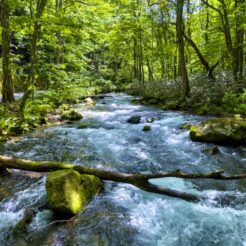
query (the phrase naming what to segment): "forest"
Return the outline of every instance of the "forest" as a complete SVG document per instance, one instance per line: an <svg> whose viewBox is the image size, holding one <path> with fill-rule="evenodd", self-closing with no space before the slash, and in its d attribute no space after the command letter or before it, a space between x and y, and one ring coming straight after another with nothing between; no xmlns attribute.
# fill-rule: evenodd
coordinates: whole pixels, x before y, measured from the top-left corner
<svg viewBox="0 0 246 246"><path fill-rule="evenodd" d="M246 192L246 38L246 0L51 0L0 0L0 204L0 245L158 245L162 246L197 245L246 245Z"/></svg>

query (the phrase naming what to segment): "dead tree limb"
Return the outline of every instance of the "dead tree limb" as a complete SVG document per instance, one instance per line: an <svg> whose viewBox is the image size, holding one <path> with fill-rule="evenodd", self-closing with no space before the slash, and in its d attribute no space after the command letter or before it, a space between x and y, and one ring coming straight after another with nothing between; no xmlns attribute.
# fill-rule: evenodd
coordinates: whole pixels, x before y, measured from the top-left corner
<svg viewBox="0 0 246 246"><path fill-rule="evenodd" d="M57 162L47 161L36 161L13 158L12 157L0 156L0 169L16 169L35 172L48 172L66 169L74 170L82 174L94 175L98 177L103 180L126 183L131 184L145 191L160 194L166 195L172 197L179 198L187 201L191 201L195 202L203 199L204 198L197 195L179 191L156 185L148 181L152 179L172 177L178 178L189 179L203 179L226 180L233 180L246 179L246 174L235 175L229 176L224 175L225 170L221 170L209 173L184 173L178 170L174 172L163 172L155 174L131 174L119 172L115 172L93 168L85 167L72 164L65 164Z"/></svg>

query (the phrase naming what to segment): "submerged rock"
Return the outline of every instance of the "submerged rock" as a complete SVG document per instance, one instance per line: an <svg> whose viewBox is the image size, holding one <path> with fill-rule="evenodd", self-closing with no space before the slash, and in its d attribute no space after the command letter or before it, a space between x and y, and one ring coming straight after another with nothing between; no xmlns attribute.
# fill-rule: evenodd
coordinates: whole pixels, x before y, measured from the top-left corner
<svg viewBox="0 0 246 246"><path fill-rule="evenodd" d="M23 216L19 222L14 226L12 232L15 237L20 235L23 233L27 232L27 227L32 221L36 213L33 209L27 208L26 208L24 212Z"/></svg>
<svg viewBox="0 0 246 246"><path fill-rule="evenodd" d="M48 204L51 209L55 212L64 216L69 215L73 215L79 213L83 209L85 205L100 189L102 185L101 180L95 176L87 175L82 175L75 171L71 170L61 170L59 171L52 172L48 174L46 182L46 188L48 200Z"/></svg>
<svg viewBox="0 0 246 246"><path fill-rule="evenodd" d="M149 118L148 118L144 121L147 123L153 123L155 120L155 118L151 117Z"/></svg>
<svg viewBox="0 0 246 246"><path fill-rule="evenodd" d="M218 146L211 146L213 147L209 147L203 150L205 151L202 151L211 155L215 155L220 154L220 150Z"/></svg>
<svg viewBox="0 0 246 246"><path fill-rule="evenodd" d="M190 138L195 141L209 142L212 143L222 144L226 145L231 144L235 145L246 144L246 119L226 118L217 118L219 119L214 119L208 120L198 125L192 126L190 130Z"/></svg>
<svg viewBox="0 0 246 246"><path fill-rule="evenodd" d="M67 111L62 114L61 119L62 120L72 121L76 121L82 119L83 117L79 112L72 110L71 111Z"/></svg>
<svg viewBox="0 0 246 246"><path fill-rule="evenodd" d="M141 116L134 116L130 117L127 121L127 123L134 124L139 124L141 120Z"/></svg>
<svg viewBox="0 0 246 246"><path fill-rule="evenodd" d="M79 125L77 128L78 129L86 129L90 126L88 125L90 124L83 122L80 124Z"/></svg>
<svg viewBox="0 0 246 246"><path fill-rule="evenodd" d="M143 131L148 132L146 131L151 131L151 126L146 125L145 127L144 125Z"/></svg>

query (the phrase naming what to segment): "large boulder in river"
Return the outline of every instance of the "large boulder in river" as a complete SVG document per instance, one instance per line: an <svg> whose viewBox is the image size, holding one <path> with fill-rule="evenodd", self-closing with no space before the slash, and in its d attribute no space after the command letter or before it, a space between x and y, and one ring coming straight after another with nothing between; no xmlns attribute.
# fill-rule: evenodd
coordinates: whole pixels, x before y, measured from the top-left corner
<svg viewBox="0 0 246 246"><path fill-rule="evenodd" d="M130 117L127 121L127 123L134 124L139 124L141 120L141 116L134 116Z"/></svg>
<svg viewBox="0 0 246 246"><path fill-rule="evenodd" d="M246 144L246 119L226 118L219 118L217 119L211 119L204 122L198 125L192 126L190 130L190 138L195 141L199 141L206 142L221 144L225 145L230 144L235 145Z"/></svg>
<svg viewBox="0 0 246 246"><path fill-rule="evenodd" d="M61 116L61 120L73 121L77 121L83 118L83 116L78 112L74 110L72 110L64 112Z"/></svg>
<svg viewBox="0 0 246 246"><path fill-rule="evenodd" d="M51 209L55 212L61 215L66 216L72 215L76 214L82 210L85 205L100 189L102 185L101 180L95 176L87 175L82 175L75 171L71 170L61 170L59 171L52 172L48 174L46 182L46 188L48 200L48 204Z"/></svg>

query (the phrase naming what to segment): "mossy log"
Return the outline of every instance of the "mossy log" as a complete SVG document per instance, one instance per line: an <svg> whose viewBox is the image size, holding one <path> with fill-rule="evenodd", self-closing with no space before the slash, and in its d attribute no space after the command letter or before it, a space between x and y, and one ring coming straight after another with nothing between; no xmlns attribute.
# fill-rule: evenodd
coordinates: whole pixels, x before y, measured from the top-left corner
<svg viewBox="0 0 246 246"><path fill-rule="evenodd" d="M132 174L117 172L108 171L99 169L80 166L72 164L65 164L57 162L47 161L39 162L41 161L36 161L19 159L10 157L0 156L0 168L12 169L16 169L35 172L48 172L60 170L64 169L73 170L78 172L82 174L94 175L103 180L126 183L133 185L145 191L160 194L166 195L172 197L183 199L183 200L195 202L203 199L204 197L197 195L179 191L172 189L156 185L149 182L152 179L172 177L187 179L203 179L226 180L233 180L246 179L246 174L228 176L224 174L225 170L221 170L209 173L184 173L179 170L172 172L163 172L155 174Z"/></svg>

